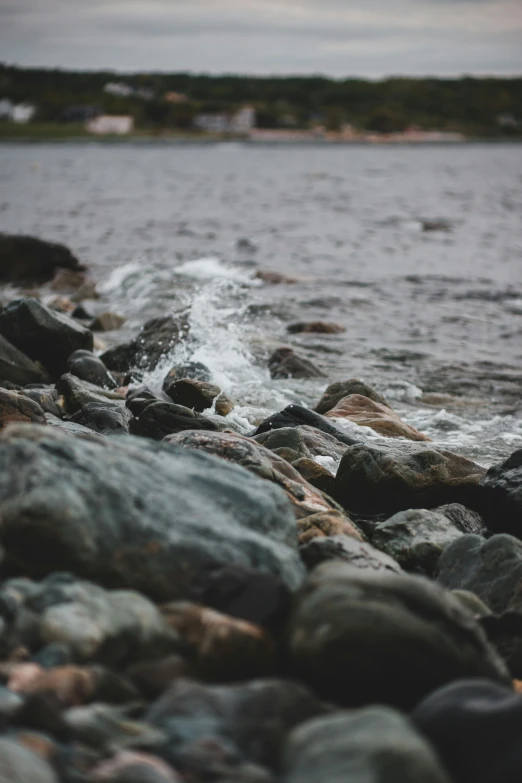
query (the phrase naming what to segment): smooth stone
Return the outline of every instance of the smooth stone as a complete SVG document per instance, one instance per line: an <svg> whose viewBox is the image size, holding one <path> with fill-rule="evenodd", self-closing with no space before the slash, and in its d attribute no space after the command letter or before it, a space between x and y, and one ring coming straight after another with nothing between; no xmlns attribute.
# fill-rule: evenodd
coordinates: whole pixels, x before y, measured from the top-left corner
<svg viewBox="0 0 522 783"><path fill-rule="evenodd" d="M350 380L332 383L327 387L320 400L313 410L320 414L324 414L331 410L344 398L351 395L361 395L375 402L385 406L390 407L386 399L372 388L363 382L357 379L350 379Z"/></svg>
<svg viewBox="0 0 522 783"><path fill-rule="evenodd" d="M485 523L481 515L476 511L470 509L458 503L452 503L437 507L433 510L444 515L461 531L466 534L475 534L483 536L487 535L488 531Z"/></svg>
<svg viewBox="0 0 522 783"><path fill-rule="evenodd" d="M47 373L43 366L34 362L6 339L0 335L0 381L8 381L23 386L34 383L45 383L48 379Z"/></svg>
<svg viewBox="0 0 522 783"><path fill-rule="evenodd" d="M155 402L164 402L171 403L170 398L162 391L152 390L150 387L141 385L137 388L130 388L127 393L125 404L137 418L145 409L149 405Z"/></svg>
<svg viewBox="0 0 522 783"><path fill-rule="evenodd" d="M82 380L70 373L66 373L60 377L56 384L56 389L60 395L64 398L66 410L70 414L76 413L89 403L99 403L107 405L110 401L123 407L124 401L119 392L108 390L84 380Z"/></svg>
<svg viewBox="0 0 522 783"><path fill-rule="evenodd" d="M163 383L165 388L171 385L174 381L188 378L191 379L207 382L211 382L211 371L205 364L195 361L197 362L187 362L173 367L166 376Z"/></svg>
<svg viewBox="0 0 522 783"><path fill-rule="evenodd" d="M503 663L489 643L481 627L452 594L422 577L356 568L345 563L332 561L321 565L313 571L301 592L288 628L288 649L292 670L320 695L338 704L352 706L373 703L390 704L402 709L410 708L431 691L449 681L462 677L484 676L500 682L509 682L509 676Z"/></svg>
<svg viewBox="0 0 522 783"><path fill-rule="evenodd" d="M0 430L15 422L21 423L22 422L42 425L46 424L44 413L40 405L21 393L0 388Z"/></svg>
<svg viewBox="0 0 522 783"><path fill-rule="evenodd" d="M106 586L135 589L158 600L189 600L207 584L211 574L226 564L254 568L281 578L293 590L302 581L303 569L297 554L297 535L293 510L283 490L237 466L207 454L143 439L114 437L92 440L74 438L51 429L28 425L11 426L0 438L0 541L4 550L4 566L40 578L55 570L68 570Z"/></svg>
<svg viewBox="0 0 522 783"><path fill-rule="evenodd" d="M51 310L35 299L25 298L12 301L0 311L0 333L10 342L32 360L41 362L52 373L57 375L62 371L69 356L77 349L93 350L93 337L91 332L69 317Z"/></svg>
<svg viewBox="0 0 522 783"><path fill-rule="evenodd" d="M184 341L188 335L189 325L185 316L166 316L153 319L147 322L139 334L132 340L109 349L102 354L101 358L104 363L111 371L126 372L135 368L146 370L153 370L164 356L168 354L176 345Z"/></svg>
<svg viewBox="0 0 522 783"><path fill-rule="evenodd" d="M295 405L289 405L282 411L272 415L263 421L257 428L253 434L256 436L276 429L292 427L298 427L302 425L306 425L314 428L326 434L331 436L341 443L347 446L352 446L358 443L354 438L346 435L323 416L301 406Z"/></svg>
<svg viewBox="0 0 522 783"><path fill-rule="evenodd" d="M66 246L29 236L0 233L0 281L28 285L45 283L51 280L57 269L66 269L81 273L85 268Z"/></svg>
<svg viewBox="0 0 522 783"><path fill-rule="evenodd" d="M314 427L306 425L300 425L293 427L285 427L266 431L254 436L254 440L285 459L291 463L302 458L331 457L335 462L339 462L347 447L331 435L322 432Z"/></svg>
<svg viewBox="0 0 522 783"><path fill-rule="evenodd" d="M295 353L293 349L288 347L282 347L273 352L268 361L268 365L271 377L274 379L293 378L301 379L325 377L324 372L317 367L313 362Z"/></svg>
<svg viewBox="0 0 522 783"><path fill-rule="evenodd" d="M51 289L55 291L64 292L69 292L74 291L84 285L87 279L85 272L72 269L58 268L51 282Z"/></svg>
<svg viewBox="0 0 522 783"><path fill-rule="evenodd" d="M75 351L68 359L66 365L67 372L80 379L109 390L118 388L118 383L107 369L101 359L90 352L81 350L82 351Z"/></svg>
<svg viewBox="0 0 522 783"><path fill-rule="evenodd" d="M212 420L183 406L172 403L160 402L153 402L152 404L146 405L137 419L133 422L132 429L133 434L156 440L161 440L187 430L205 430L214 431L218 429L218 424Z"/></svg>
<svg viewBox="0 0 522 783"><path fill-rule="evenodd" d="M133 419L132 413L126 407L106 401L107 402L91 402L86 404L77 412L71 417L71 421L82 425L98 433L107 435L114 434L130 434L130 424Z"/></svg>
<svg viewBox="0 0 522 783"><path fill-rule="evenodd" d="M0 738L0 783L58 783L58 779L50 765L18 742L7 738Z"/></svg>
<svg viewBox="0 0 522 783"><path fill-rule="evenodd" d="M89 325L89 328L94 332L108 332L118 330L125 324L126 320L123 316L112 312L103 312L96 316Z"/></svg>
<svg viewBox="0 0 522 783"><path fill-rule="evenodd" d="M522 539L522 449L516 451L503 463L490 467L481 483L481 502L479 507L489 529L496 533L508 533Z"/></svg>
<svg viewBox="0 0 522 783"><path fill-rule="evenodd" d="M439 558L446 547L464 535L446 516L440 513L423 509L413 509L399 512L383 522L376 525L371 539L373 546L392 557L405 570L433 575Z"/></svg>
<svg viewBox="0 0 522 783"><path fill-rule="evenodd" d="M287 330L290 334L305 333L332 334L338 334L346 332L346 328L338 324L332 322L318 321L310 321L308 322L298 322L288 325Z"/></svg>
<svg viewBox="0 0 522 783"><path fill-rule="evenodd" d="M384 437L405 438L414 441L430 441L431 439L401 420L397 413L388 406L371 400L363 395L353 394L343 398L330 410L325 415L329 418L345 418L360 426L369 427Z"/></svg>
<svg viewBox="0 0 522 783"><path fill-rule="evenodd" d="M23 390L23 395L39 405L43 411L61 419L66 414L62 406L60 396L53 386L32 387L26 386Z"/></svg>
<svg viewBox="0 0 522 783"><path fill-rule="evenodd" d="M313 719L297 727L289 736L285 750L284 765L286 773L283 777L284 783L316 783L323 781L330 783L406 783L451 783L432 747L412 725L405 716L387 707L374 706L350 712L340 711L332 715Z"/></svg>
<svg viewBox="0 0 522 783"><path fill-rule="evenodd" d="M341 560L359 569L369 569L375 571L389 571L395 573L401 573L401 569L398 563L391 557L367 543L345 535L338 535L325 537L317 537L311 540L300 548L300 555L309 571L324 562L332 560Z"/></svg>
<svg viewBox="0 0 522 783"><path fill-rule="evenodd" d="M199 412L214 407L217 414L225 416L233 410L234 404L220 388L214 385L203 381L185 378L166 384L164 382L163 388L166 393L173 402Z"/></svg>

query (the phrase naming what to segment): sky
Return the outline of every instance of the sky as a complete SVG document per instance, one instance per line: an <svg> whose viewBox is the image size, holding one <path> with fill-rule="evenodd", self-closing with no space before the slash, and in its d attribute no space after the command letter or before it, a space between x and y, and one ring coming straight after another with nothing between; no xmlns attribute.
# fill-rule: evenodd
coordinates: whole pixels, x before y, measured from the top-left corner
<svg viewBox="0 0 522 783"><path fill-rule="evenodd" d="M337 77L352 76L379 78L390 75L437 76L522 74L522 0L0 0L0 61L16 65L130 71L180 71L253 74L302 74L319 73Z"/></svg>

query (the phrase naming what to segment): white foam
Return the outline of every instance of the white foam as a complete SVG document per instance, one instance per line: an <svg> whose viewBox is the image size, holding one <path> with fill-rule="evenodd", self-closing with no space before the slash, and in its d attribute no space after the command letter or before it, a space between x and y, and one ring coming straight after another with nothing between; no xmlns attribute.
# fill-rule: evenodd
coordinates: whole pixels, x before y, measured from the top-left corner
<svg viewBox="0 0 522 783"><path fill-rule="evenodd" d="M339 461L336 461L333 457L324 455L317 455L313 458L316 463L325 468L333 475L335 476L337 472Z"/></svg>
<svg viewBox="0 0 522 783"><path fill-rule="evenodd" d="M137 261L132 261L113 270L106 281L104 281L98 286L101 293L106 294L110 294L120 289L133 278L140 275L143 266Z"/></svg>
<svg viewBox="0 0 522 783"><path fill-rule="evenodd" d="M249 285L260 285L260 281L253 279L252 274L238 267L225 264L217 257L209 256L185 262L172 270L175 274L188 276L200 280L209 280L221 279L230 280Z"/></svg>

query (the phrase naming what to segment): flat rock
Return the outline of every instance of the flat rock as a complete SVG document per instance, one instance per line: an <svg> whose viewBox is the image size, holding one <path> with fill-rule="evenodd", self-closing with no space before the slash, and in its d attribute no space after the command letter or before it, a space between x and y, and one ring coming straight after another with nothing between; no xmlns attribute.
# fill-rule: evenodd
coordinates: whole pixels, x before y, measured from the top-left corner
<svg viewBox="0 0 522 783"><path fill-rule="evenodd" d="M0 387L0 431L8 425L15 422L21 422L45 425L46 423L44 412L38 403L35 402L23 394L15 391L10 391Z"/></svg>
<svg viewBox="0 0 522 783"><path fill-rule="evenodd" d="M171 383L164 383L163 388L168 397L175 403L199 412L214 407L216 414L225 416L233 410L234 404L220 388L207 382L188 378L178 380L175 380Z"/></svg>
<svg viewBox="0 0 522 783"><path fill-rule="evenodd" d="M415 441L429 441L429 438L401 420L397 413L388 406L372 400L360 394L353 394L343 398L330 410L325 415L329 418L345 418L361 426L369 427L385 437L400 437Z"/></svg>
<svg viewBox="0 0 522 783"><path fill-rule="evenodd" d="M146 370L151 370L178 344L186 339L189 331L189 325L185 316L166 316L153 319L147 322L140 333L132 340L109 349L102 354L101 358L104 363L111 371L126 372L135 368Z"/></svg>
<svg viewBox="0 0 522 783"><path fill-rule="evenodd" d="M212 574L227 564L257 569L281 578L292 589L300 585L303 570L298 557L295 518L285 493L278 487L216 457L173 446L134 438L79 439L45 428L19 424L8 429L0 439L0 541L5 552L4 565L40 579L55 570L68 570L106 586L135 589L158 600L189 600L200 595Z"/></svg>
<svg viewBox="0 0 522 783"><path fill-rule="evenodd" d="M298 355L292 348L286 347L281 347L275 351L270 357L268 363L270 374L273 379L292 378L302 379L311 378L325 377L325 374L312 362L305 357Z"/></svg>
<svg viewBox="0 0 522 783"><path fill-rule="evenodd" d="M320 566L313 571L301 593L288 628L288 650L294 671L320 695L339 704L354 706L370 703L386 703L406 710L434 689L455 678L482 676L505 683L510 679L501 660L487 641L483 630L452 594L421 577L357 568L342 562L330 562Z"/></svg>
<svg viewBox="0 0 522 783"><path fill-rule="evenodd" d="M494 532L501 533L508 533L522 539L522 449L516 451L504 462L490 468L481 483L481 501L480 510L484 517L488 528Z"/></svg>
<svg viewBox="0 0 522 783"><path fill-rule="evenodd" d="M21 284L37 285L52 280L57 269L65 269L82 272L85 268L66 246L57 243L49 242L30 236L5 234L0 233L0 281Z"/></svg>
<svg viewBox="0 0 522 783"><path fill-rule="evenodd" d="M336 407L339 402L345 397L353 395L361 395L383 406L390 407L386 399L372 388L363 382L357 379L350 379L346 381L336 382L329 385L314 410L318 413L324 414Z"/></svg>
<svg viewBox="0 0 522 783"><path fill-rule="evenodd" d="M44 383L49 379L46 371L42 365L34 362L27 356L2 336L0 334L0 379L2 382L6 381L23 386L34 383Z"/></svg>
<svg viewBox="0 0 522 783"><path fill-rule="evenodd" d="M369 569L375 571L389 571L400 574L401 569L398 563L391 557L368 543L346 535L335 535L324 537L315 537L300 547L300 554L307 568L311 570L322 563L332 560L341 560L357 568Z"/></svg>

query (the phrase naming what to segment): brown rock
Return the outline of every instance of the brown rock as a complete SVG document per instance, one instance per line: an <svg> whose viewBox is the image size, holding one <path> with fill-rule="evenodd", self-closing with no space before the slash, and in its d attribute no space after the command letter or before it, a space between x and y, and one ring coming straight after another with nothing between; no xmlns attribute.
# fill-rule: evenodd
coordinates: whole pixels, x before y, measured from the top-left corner
<svg viewBox="0 0 522 783"><path fill-rule="evenodd" d="M125 324L126 320L124 317L112 312L104 312L95 317L88 327L92 330L90 331L105 332L114 331L120 329Z"/></svg>
<svg viewBox="0 0 522 783"><path fill-rule="evenodd" d="M347 396L354 395L361 395L383 405L390 407L386 399L365 383L356 379L348 379L350 380L330 384L325 391L321 399L314 410L318 413L324 414L336 407L337 403Z"/></svg>
<svg viewBox="0 0 522 783"><path fill-rule="evenodd" d="M75 308L75 305L66 297L55 297L47 304L50 308L59 312L67 314L72 312Z"/></svg>
<svg viewBox="0 0 522 783"><path fill-rule="evenodd" d="M321 465L313 459L305 457L293 460L292 464L295 469L311 484L327 494L331 494L335 486L335 478L327 468ZM288 459L281 448L277 453L285 459ZM288 456L292 457L291 452Z"/></svg>
<svg viewBox="0 0 522 783"><path fill-rule="evenodd" d="M32 423L45 425L46 423L44 412L40 405L27 397L21 393L0 388L0 430L5 428L9 423L16 422Z"/></svg>
<svg viewBox="0 0 522 783"><path fill-rule="evenodd" d="M316 321L310 322L298 322L291 324L287 327L287 331L292 334L297 333L309 333L332 334L337 334L345 332L346 328L341 325L332 322Z"/></svg>
<svg viewBox="0 0 522 783"><path fill-rule="evenodd" d="M361 426L370 427L381 435L388 437L402 437L415 441L429 441L430 439L411 426L403 422L397 414L389 407L359 394L352 394L338 402L336 406L324 415L329 418L345 418Z"/></svg>
<svg viewBox="0 0 522 783"><path fill-rule="evenodd" d="M95 670L73 666L63 666L48 670L43 669L39 672L32 668L35 664L19 664L12 672L7 686L15 692L27 695L52 693L64 708L83 705L91 699L96 689L98 676Z"/></svg>
<svg viewBox="0 0 522 783"><path fill-rule="evenodd" d="M295 353L292 348L284 346L273 352L269 359L268 365L272 379L291 378L303 379L310 378L325 377L325 374L309 360Z"/></svg>
<svg viewBox="0 0 522 783"><path fill-rule="evenodd" d="M51 287L54 291L65 292L69 292L77 290L87 281L87 277L84 272L60 268L56 270L53 280L51 283Z"/></svg>
<svg viewBox="0 0 522 783"><path fill-rule="evenodd" d="M297 521L299 544L301 546L318 537L329 537L342 535L354 538L360 541L364 541L362 534L347 516L338 511L333 511L314 514Z"/></svg>
<svg viewBox="0 0 522 783"><path fill-rule="evenodd" d="M215 410L218 415L225 416L233 410L234 404L218 387L210 383L198 380L187 378L164 384L164 390L174 403L187 407L197 412L201 412L212 407L215 400Z"/></svg>
<svg viewBox="0 0 522 783"><path fill-rule="evenodd" d="M293 278L274 271L263 270L259 270L254 274L254 278L261 280L266 283L271 284L293 284L299 281L295 278Z"/></svg>

